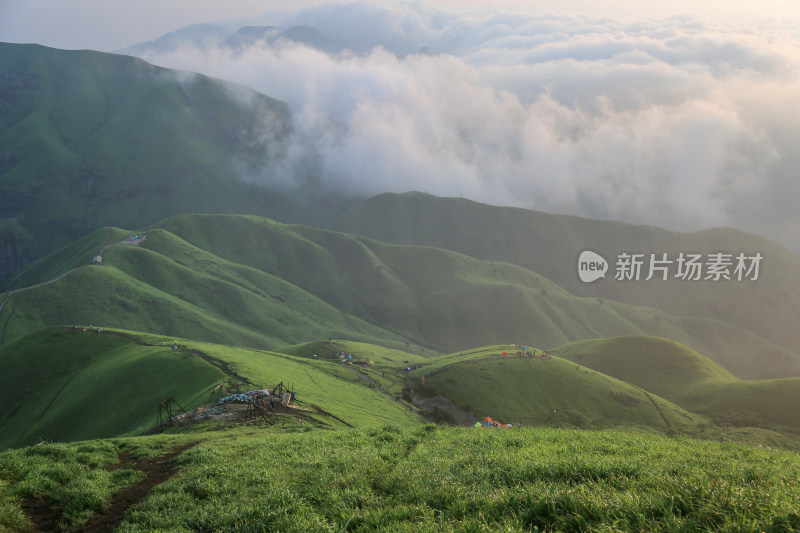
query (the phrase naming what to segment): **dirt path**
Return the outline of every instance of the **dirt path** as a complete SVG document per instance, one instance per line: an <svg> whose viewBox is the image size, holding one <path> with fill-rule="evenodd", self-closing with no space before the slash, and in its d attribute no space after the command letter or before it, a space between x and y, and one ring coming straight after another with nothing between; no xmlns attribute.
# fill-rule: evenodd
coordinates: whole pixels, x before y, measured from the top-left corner
<svg viewBox="0 0 800 533"><path fill-rule="evenodd" d="M85 268L86 265L74 268L48 281L22 288L8 291L6 296L2 303L0 303L0 313L6 304L13 294L51 284L80 269Z"/></svg>
<svg viewBox="0 0 800 533"><path fill-rule="evenodd" d="M648 392L643 389L639 387L635 387L643 393L648 398L659 414L666 425L668 429L672 429L671 423L666 417L660 407L651 396Z"/></svg>
<svg viewBox="0 0 800 533"><path fill-rule="evenodd" d="M81 530L85 533L109 533L115 530L123 520L126 511L132 506L145 499L152 488L168 480L177 473L177 466L174 460L180 454L198 444L194 442L177 447L160 456L136 462L132 460L127 452L119 452L120 462L108 468L109 471L120 469L134 469L142 472L147 476L143 480L123 489L112 497L110 506L101 513L97 515ZM58 525L61 520L61 514L45 501L35 501L24 505L25 510L34 525L33 532L49 532L59 530Z"/></svg>
<svg viewBox="0 0 800 533"><path fill-rule="evenodd" d="M228 377L235 380L248 387L258 387L258 385L252 382L245 377L241 376L230 368L226 362L208 355L201 351L194 349L182 349L177 353L184 353L196 356L215 367ZM139 345L159 347L158 345L142 341L134 336L119 332L106 330L104 334L120 337Z"/></svg>
<svg viewBox="0 0 800 533"><path fill-rule="evenodd" d="M102 514L94 517L83 531L87 533L100 533L111 532L121 523L128 508L145 499L152 488L168 480L177 473L177 466L174 459L182 453L199 443L195 442L180 446L163 455L133 464L125 464L124 459L117 468L130 468L142 471L146 474L146 478L138 483L125 488L114 496L110 507Z"/></svg>
<svg viewBox="0 0 800 533"><path fill-rule="evenodd" d="M348 367L353 371L357 373L362 379L368 383L373 385L378 391L389 399L397 403L407 410L411 410L409 405L401 400L397 398L383 388L379 383L374 380L369 376L361 372L356 368L352 367Z"/></svg>
<svg viewBox="0 0 800 533"><path fill-rule="evenodd" d="M2 302L0 302L0 314L13 294L48 285L56 282L76 271L85 268L90 265L84 265L72 269L50 280L37 284L21 288L8 291ZM133 241L127 239L118 242L105 245L98 254L102 259L102 254L110 247L123 244L132 245L138 245L146 239L148 233L144 233L139 240ZM0 339L0 346L3 346L5 334Z"/></svg>
<svg viewBox="0 0 800 533"><path fill-rule="evenodd" d="M456 367L477 364L489 361L512 360L528 360L532 362L536 360L541 360L546 361L546 359L542 359L538 356L534 356L533 358L527 358L515 356L504 356L501 355L497 356L488 356L484 358L474 359L464 361L460 361L449 364L438 369L434 370L427 374L427 376L432 376L438 374Z"/></svg>

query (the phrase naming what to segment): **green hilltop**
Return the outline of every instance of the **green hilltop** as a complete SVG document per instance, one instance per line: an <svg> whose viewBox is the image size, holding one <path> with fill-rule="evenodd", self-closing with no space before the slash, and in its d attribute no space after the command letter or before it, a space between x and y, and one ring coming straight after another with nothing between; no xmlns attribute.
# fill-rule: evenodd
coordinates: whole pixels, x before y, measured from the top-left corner
<svg viewBox="0 0 800 533"><path fill-rule="evenodd" d="M525 531L534 527L559 530L652 530L794 530L800 523L796 513L797 454L783 450L800 448L798 420L732 418L722 389L749 382L743 402L773 407L791 399L796 379L743 382L703 356L680 344L654 337L626 337L577 342L553 350L549 359L540 347L503 344L424 356L373 344L326 338L266 351L155 334L80 326L34 331L0 347L0 449L0 478L0 527L11 532L48 528L52 519L68 530L92 529L100 520L126 531L271 527L284 531L375 530L453 531L467 528ZM280 384L296 393L293 405L265 418L243 416L242 405L216 403L224 395ZM426 418L453 424L466 411L471 425L486 415L512 427L444 428L425 423ZM159 402L172 397L186 414L164 423L153 436ZM627 382L612 375L626 373Z"/></svg>
<svg viewBox="0 0 800 533"><path fill-rule="evenodd" d="M155 424L156 406L170 394L183 405L192 406L207 398L209 389L225 377L221 371L197 358L172 354L169 349L144 348L126 339L110 335L97 335L96 330L88 333L69 330L57 330L27 335L0 349L0 401L5 405L0 420L0 447L18 447L42 441L65 441L114 436L134 432L138 428L150 429Z"/></svg>

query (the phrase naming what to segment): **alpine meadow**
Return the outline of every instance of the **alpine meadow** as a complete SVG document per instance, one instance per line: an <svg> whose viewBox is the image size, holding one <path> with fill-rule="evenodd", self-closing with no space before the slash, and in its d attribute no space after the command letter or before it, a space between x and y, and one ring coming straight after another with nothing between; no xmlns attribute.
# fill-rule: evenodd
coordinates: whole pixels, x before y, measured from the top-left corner
<svg viewBox="0 0 800 533"><path fill-rule="evenodd" d="M796 201L800 19L780 2L730 7L723 20L709 0L656 7L570 2L556 10L508 3L306 2L291 8L274 2L208 2L103 6L78 0L67 10L58 2L12 0L0 10L0 96L0 532L644 532L800 532L800 247Z"/></svg>

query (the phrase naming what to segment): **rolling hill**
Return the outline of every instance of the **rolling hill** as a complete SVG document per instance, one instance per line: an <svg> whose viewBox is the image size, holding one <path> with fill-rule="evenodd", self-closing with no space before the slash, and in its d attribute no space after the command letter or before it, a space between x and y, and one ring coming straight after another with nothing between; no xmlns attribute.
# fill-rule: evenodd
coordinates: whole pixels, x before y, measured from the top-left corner
<svg viewBox="0 0 800 533"><path fill-rule="evenodd" d="M618 337L571 343L553 350L554 354L655 393L693 412L710 416L718 422L742 426L751 426L782 430L787 429L795 433L800 432L800 412L795 407L800 399L800 378L764 380L740 380L701 354L669 340L651 337Z"/></svg>
<svg viewBox="0 0 800 533"><path fill-rule="evenodd" d="M294 388L301 406L310 409L311 422L331 427L378 425L390 422L414 425L422 422L419 417L359 380L356 373L341 366L289 355L231 347L142 333L110 330L98 335L96 326L93 330L63 328L34 332L0 348L0 401L4 407L0 420L0 448L29 445L41 441L69 441L148 432L156 424L159 402L171 396L187 411L211 402L210 390L219 383L224 383L228 390L240 392L274 386L281 382ZM177 340L183 346L180 352L173 351L169 345Z"/></svg>
<svg viewBox="0 0 800 533"><path fill-rule="evenodd" d="M220 343L271 349L320 337L347 338L431 355L527 338L546 349L576 340L623 335L658 335L697 347L741 377L749 377L748 369L768 367L784 376L800 374L797 356L728 323L710 319L672 316L653 308L633 306L596 298L576 297L534 272L509 263L480 260L451 251L423 246L395 245L306 226L288 225L255 216L213 215L183 215L164 220L135 246L125 242L106 248L101 265L90 265L92 256L124 231L104 230L37 262L14 279L39 284L51 275L70 270L83 258L85 265L55 283L11 294L0 312L0 344L41 327L79 323L146 331Z"/></svg>
<svg viewBox="0 0 800 533"><path fill-rule="evenodd" d="M4 406L0 421L0 447L16 447L33 444L42 440L65 441L114 436L125 433L134 433L138 427L146 430L155 424L158 403L170 395L189 409L207 398L209 389L226 377L217 368L197 358L173 354L169 348L145 348L117 336L61 330L35 333L24 337L0 349L0 400Z"/></svg>
<svg viewBox="0 0 800 533"><path fill-rule="evenodd" d="M705 354L742 377L769 378L799 375L792 360L797 358L800 335L794 323L800 311L800 256L766 238L733 229L721 228L689 233L674 232L659 228L545 213L524 209L492 206L457 198L440 198L419 193L379 195L359 203L328 224L331 229L366 236L388 243L431 246L456 251L475 258L514 264L537 273L575 295L655 308L671 315L690 318L681 328L691 331L692 341L688 338L675 339ZM660 278L644 281L648 273L645 266L640 281L618 281L614 279L616 256L622 253L667 254L674 260L679 253L760 253L763 257L758 280L685 281L674 277L677 267L673 264L668 281ZM580 253L588 249L598 252L610 263L606 279L591 283L581 283L577 273L577 260ZM745 332L721 351L719 343L724 341L717 332L709 331L698 317L718 321ZM752 365L752 360L759 360L766 348L783 363ZM786 371L787 364L794 369Z"/></svg>
<svg viewBox="0 0 800 533"><path fill-rule="evenodd" d="M377 345L341 340L322 340L265 351L116 329L80 328L51 328L31 333L0 348L0 401L5 406L0 421L0 448L29 445L41 441L67 441L147 433L156 425L159 402L171 397L187 411L216 402L209 392L221 382L228 394L285 384L295 391L301 410L283 416L300 416L312 427L343 428L386 424L417 425L423 420L418 413L457 420L468 426L487 416L515 426L541 426L655 432L715 438L732 438L794 446L800 431L796 410L785 408L797 399L800 379L741 382L701 355L671 341L649 337L630 337L579 342L557 349L552 359L517 357L511 345L488 346L450 354L425 357ZM236 420L203 418L199 423L187 418L173 429L198 431L231 426ZM663 364L634 364L649 355ZM625 368L629 382L612 375ZM181 344L180 351L171 349L173 343ZM353 359L339 359L342 352ZM594 368L608 366L608 373ZM592 354L598 354L593 368ZM656 378L663 375L665 386Z"/></svg>

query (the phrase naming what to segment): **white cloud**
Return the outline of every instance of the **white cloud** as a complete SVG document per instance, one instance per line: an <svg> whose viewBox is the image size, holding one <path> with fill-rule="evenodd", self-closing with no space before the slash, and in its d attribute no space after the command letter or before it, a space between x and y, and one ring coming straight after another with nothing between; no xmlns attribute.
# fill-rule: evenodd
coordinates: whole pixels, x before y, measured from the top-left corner
<svg viewBox="0 0 800 533"><path fill-rule="evenodd" d="M565 14L530 14L472 9L465 14L412 4L385 7L359 3L311 7L285 16L286 25L306 24L366 52L333 56L301 46L254 47L236 56L223 48L203 52L187 47L164 55L145 57L160 65L194 70L242 83L289 103L293 114L295 137L284 164L284 171L314 172L320 181L339 190L367 194L414 189L496 203L690 229L714 225L732 225L768 234L800 250L799 217L783 191L800 192L796 177L800 131L800 46L797 25L775 21L759 25L726 23L690 16L636 21ZM413 54L424 46L438 55Z"/></svg>

